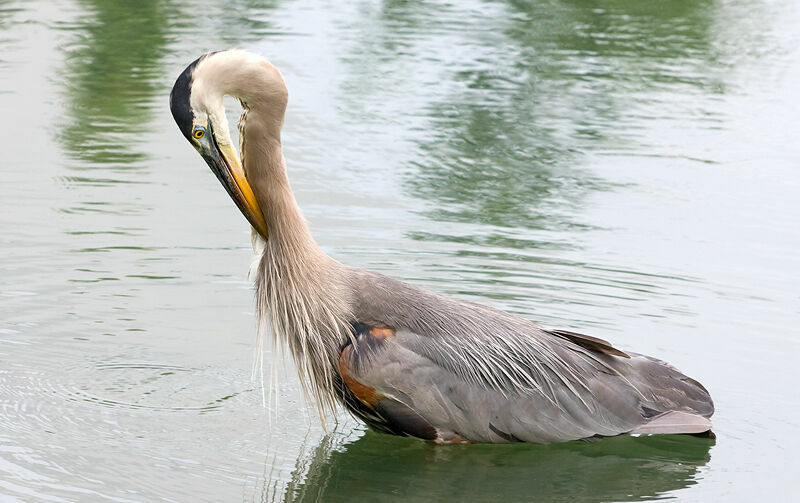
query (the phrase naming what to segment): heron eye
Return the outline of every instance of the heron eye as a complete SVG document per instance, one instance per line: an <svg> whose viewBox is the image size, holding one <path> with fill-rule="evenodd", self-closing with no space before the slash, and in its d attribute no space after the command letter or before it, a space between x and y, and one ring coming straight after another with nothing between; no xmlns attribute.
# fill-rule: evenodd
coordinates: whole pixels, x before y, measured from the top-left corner
<svg viewBox="0 0 800 503"><path fill-rule="evenodd" d="M199 139L203 137L205 133L205 129L199 126L194 129L193 134L194 138Z"/></svg>

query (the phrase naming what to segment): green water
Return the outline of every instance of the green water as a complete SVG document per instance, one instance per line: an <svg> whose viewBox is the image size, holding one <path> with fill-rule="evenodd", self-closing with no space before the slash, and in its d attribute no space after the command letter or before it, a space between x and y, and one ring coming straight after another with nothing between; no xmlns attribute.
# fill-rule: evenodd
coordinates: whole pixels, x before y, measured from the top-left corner
<svg viewBox="0 0 800 503"><path fill-rule="evenodd" d="M800 397L795 384L800 366L800 257L800 149L796 124L800 111L800 6L788 0L707 0L648 2L624 0L292 2L266 1L201 2L81 0L5 1L0 6L0 501L592 501L791 501L796 483ZM342 412L327 435L305 402L290 362L282 366L279 402L264 405L259 379L250 379L255 335L248 226L217 181L176 129L168 110L168 91L179 72L201 52L236 46L266 55L283 72L291 94L283 141L293 187L320 245L340 261L518 313L547 325L581 331L669 361L707 385L716 401L715 441L684 437L621 438L547 446L436 446L372 433Z"/></svg>

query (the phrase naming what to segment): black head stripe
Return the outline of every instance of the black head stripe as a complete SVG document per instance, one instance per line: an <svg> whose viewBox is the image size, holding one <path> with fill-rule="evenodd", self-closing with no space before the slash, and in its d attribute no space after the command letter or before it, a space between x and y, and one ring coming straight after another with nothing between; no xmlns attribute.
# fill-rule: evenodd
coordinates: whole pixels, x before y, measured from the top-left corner
<svg viewBox="0 0 800 503"><path fill-rule="evenodd" d="M190 104L190 97L194 71L199 62L205 58L220 51L214 51L202 55L187 66L177 79L170 93L170 107L173 117L181 131L187 139L191 138L193 122L193 114Z"/></svg>
<svg viewBox="0 0 800 503"><path fill-rule="evenodd" d="M191 136L193 121L193 114L190 104L190 96L194 70L199 62L212 53L202 55L187 66L177 79L170 93L170 107L173 117L181 131L188 140Z"/></svg>
<svg viewBox="0 0 800 503"><path fill-rule="evenodd" d="M181 131L187 139L191 138L193 123L193 114L190 104L190 97L194 71L199 62L207 57L220 51L212 51L201 56L187 66L177 79L170 93L170 107L173 117Z"/></svg>

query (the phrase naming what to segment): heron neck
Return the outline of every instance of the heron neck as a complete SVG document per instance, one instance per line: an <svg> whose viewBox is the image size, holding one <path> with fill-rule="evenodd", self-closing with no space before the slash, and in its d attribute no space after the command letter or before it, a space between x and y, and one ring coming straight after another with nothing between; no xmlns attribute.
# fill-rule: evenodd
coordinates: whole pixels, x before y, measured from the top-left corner
<svg viewBox="0 0 800 503"><path fill-rule="evenodd" d="M288 179L280 138L280 129L261 122L253 122L249 116L247 125L242 127L241 135L242 141L241 149L243 167L256 196L267 224L268 232L267 249L290 254L295 257L308 259L327 257L318 246L312 236L295 198Z"/></svg>
<svg viewBox="0 0 800 503"><path fill-rule="evenodd" d="M315 242L296 202L288 180L280 140L279 125L250 122L252 111L248 113L248 122L241 132L242 143L241 147L244 170L257 198L267 225L268 237L258 265L255 282L259 326L271 325L273 336L289 349L301 375L307 377L310 393L317 405L320 416L324 423L324 409L333 410L335 393L334 379L340 348L350 334L352 317L349 291L345 285L346 268L325 254Z"/></svg>

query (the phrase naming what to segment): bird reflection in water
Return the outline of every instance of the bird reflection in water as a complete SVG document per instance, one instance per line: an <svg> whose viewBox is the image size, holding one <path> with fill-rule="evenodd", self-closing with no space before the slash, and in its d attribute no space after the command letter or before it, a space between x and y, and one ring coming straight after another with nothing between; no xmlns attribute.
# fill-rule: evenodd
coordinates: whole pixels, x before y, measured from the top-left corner
<svg viewBox="0 0 800 503"><path fill-rule="evenodd" d="M273 472L265 475L261 501L303 502L376 501L546 501L585 502L650 500L696 484L702 467L708 463L714 440L683 435L625 436L606 438L593 442L580 441L550 445L516 444L498 446L489 444L443 446L384 435L367 430L356 440L342 432L333 432L323 437L313 449L301 453L288 480ZM269 456L265 466L273 466Z"/></svg>

